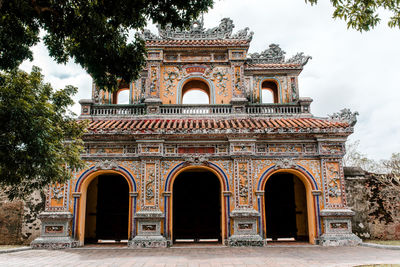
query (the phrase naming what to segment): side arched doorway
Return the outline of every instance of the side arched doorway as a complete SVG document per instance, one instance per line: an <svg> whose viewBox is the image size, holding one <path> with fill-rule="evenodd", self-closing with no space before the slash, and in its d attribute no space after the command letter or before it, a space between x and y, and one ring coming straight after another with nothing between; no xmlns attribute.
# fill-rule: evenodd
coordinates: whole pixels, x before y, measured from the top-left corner
<svg viewBox="0 0 400 267"><path fill-rule="evenodd" d="M95 177L88 183L86 191L86 196L84 223L84 230L83 235L85 244L103 242L116 242L128 240L129 236L129 214L130 200L129 193L130 189L127 181L123 176L116 173L105 173Z"/></svg>
<svg viewBox="0 0 400 267"><path fill-rule="evenodd" d="M218 178L213 172L202 169L190 169L179 174L173 182L172 202L172 234L174 243L185 242L213 242L217 243L222 241L222 223L221 202L222 204L221 184Z"/></svg>
<svg viewBox="0 0 400 267"><path fill-rule="evenodd" d="M309 197L310 191L302 180L295 174L288 172L278 172L269 177L265 184L264 204L265 210L266 238L270 241L299 241L314 242L315 223L313 219L313 207L312 198Z"/></svg>

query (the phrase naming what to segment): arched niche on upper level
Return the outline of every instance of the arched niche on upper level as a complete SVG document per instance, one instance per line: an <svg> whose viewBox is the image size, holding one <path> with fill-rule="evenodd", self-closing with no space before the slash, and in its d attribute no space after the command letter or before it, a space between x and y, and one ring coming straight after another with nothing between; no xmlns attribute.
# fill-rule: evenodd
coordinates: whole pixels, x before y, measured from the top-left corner
<svg viewBox="0 0 400 267"><path fill-rule="evenodd" d="M279 80L275 78L266 78L262 80L261 79L259 86L260 103L264 104L275 103L282 103L281 89L281 85Z"/></svg>
<svg viewBox="0 0 400 267"><path fill-rule="evenodd" d="M130 84L123 81L121 81L118 87L118 90L113 93L112 95L112 99L111 103L114 104L131 104L131 91Z"/></svg>
<svg viewBox="0 0 400 267"><path fill-rule="evenodd" d="M215 100L214 87L211 81L203 77L199 76L195 76L193 77L189 77L181 81L178 85L177 104L215 104Z"/></svg>
<svg viewBox="0 0 400 267"><path fill-rule="evenodd" d="M115 102L117 102L114 104L130 104L130 92L129 88L125 88L117 91Z"/></svg>

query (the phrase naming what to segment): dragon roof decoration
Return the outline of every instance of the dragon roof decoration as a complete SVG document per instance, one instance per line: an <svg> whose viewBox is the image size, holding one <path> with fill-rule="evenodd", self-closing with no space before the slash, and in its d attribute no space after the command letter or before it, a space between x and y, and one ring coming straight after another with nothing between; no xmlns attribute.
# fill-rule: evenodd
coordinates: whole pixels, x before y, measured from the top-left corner
<svg viewBox="0 0 400 267"><path fill-rule="evenodd" d="M250 58L247 61L252 64L283 64L288 63L295 64L299 64L303 66L307 64L308 60L313 58L311 56L307 56L302 52L298 53L290 58L286 60L285 61L285 56L286 52L282 50L278 44L270 44L268 49L267 49L260 53L253 53L249 54Z"/></svg>
<svg viewBox="0 0 400 267"><path fill-rule="evenodd" d="M159 24L158 27L158 36L154 34L149 30L145 30L141 33L141 37L146 41L159 40L219 40L223 39L240 40L245 40L250 42L253 36L254 32L249 32L249 28L247 27L233 34L234 25L232 19L228 18L223 18L218 26L213 28L207 29L204 28L204 22L202 17L201 19L193 21L188 29L173 28L170 24L166 25L163 29Z"/></svg>

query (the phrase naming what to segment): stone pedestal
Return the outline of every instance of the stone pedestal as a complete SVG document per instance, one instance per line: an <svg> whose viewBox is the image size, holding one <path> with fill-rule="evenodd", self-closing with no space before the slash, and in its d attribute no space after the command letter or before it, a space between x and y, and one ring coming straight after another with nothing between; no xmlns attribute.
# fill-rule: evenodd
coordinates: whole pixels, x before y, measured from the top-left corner
<svg viewBox="0 0 400 267"><path fill-rule="evenodd" d="M230 102L232 106L232 112L235 113L243 114L246 113L246 105L248 104L248 100L246 98L242 97L238 98L239 97L234 97Z"/></svg>
<svg viewBox="0 0 400 267"><path fill-rule="evenodd" d="M78 241L73 240L69 235L70 229L70 225L73 215L69 212L43 212L38 216L42 223L41 235L30 243L32 248L58 249L67 248L78 247Z"/></svg>
<svg viewBox="0 0 400 267"><path fill-rule="evenodd" d="M161 99L159 98L146 98L144 102L145 103L147 108L146 109L146 113L149 114L159 114L160 112L160 106L162 103Z"/></svg>
<svg viewBox="0 0 400 267"><path fill-rule="evenodd" d="M232 211L231 216L233 220L234 230L234 234L228 238L226 245L231 246L264 246L265 243L261 236L257 233L259 233L257 225L257 220L260 215L257 211L250 209L248 210L236 210Z"/></svg>
<svg viewBox="0 0 400 267"><path fill-rule="evenodd" d="M135 218L137 221L137 235L133 239L128 242L128 246L134 248L144 248L167 247L171 244L166 240L166 238L161 235L161 223L165 216L159 211L140 211L135 214Z"/></svg>
<svg viewBox="0 0 400 267"><path fill-rule="evenodd" d="M319 239L319 244L325 246L345 246L343 245L351 246L355 246L361 243L361 239L354 234L352 232L351 218L354 214L354 212L345 208L340 210L321 210L321 216L323 219L325 232Z"/></svg>

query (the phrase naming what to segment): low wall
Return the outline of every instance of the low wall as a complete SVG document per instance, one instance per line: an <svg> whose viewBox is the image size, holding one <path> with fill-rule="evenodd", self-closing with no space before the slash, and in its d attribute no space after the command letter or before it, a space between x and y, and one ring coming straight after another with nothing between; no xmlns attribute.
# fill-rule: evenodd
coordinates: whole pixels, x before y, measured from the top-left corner
<svg viewBox="0 0 400 267"><path fill-rule="evenodd" d="M40 220L36 217L44 208L45 195L41 192L38 191L31 195L28 201L9 201L6 195L0 194L0 245L20 245L24 244L29 245L34 239L40 235Z"/></svg>
<svg viewBox="0 0 400 267"><path fill-rule="evenodd" d="M345 175L346 190L348 203L349 207L356 213L353 219L353 232L363 239L372 239L391 240L400 239L400 185L393 175L383 175L367 173L359 168L349 167L345 167L344 171Z"/></svg>

